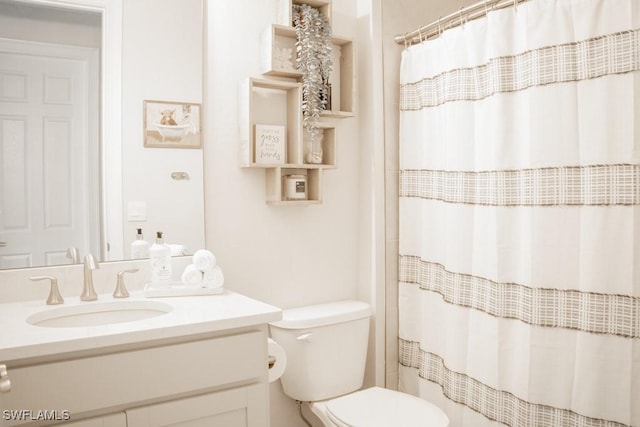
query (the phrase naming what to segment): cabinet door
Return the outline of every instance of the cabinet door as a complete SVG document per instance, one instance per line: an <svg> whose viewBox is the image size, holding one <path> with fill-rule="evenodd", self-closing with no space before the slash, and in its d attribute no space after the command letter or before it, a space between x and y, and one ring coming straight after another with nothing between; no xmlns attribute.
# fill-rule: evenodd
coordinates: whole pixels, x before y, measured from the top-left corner
<svg viewBox="0 0 640 427"><path fill-rule="evenodd" d="M126 416L124 412L119 413L78 421L70 421L62 425L65 427L127 427L127 423Z"/></svg>
<svg viewBox="0 0 640 427"><path fill-rule="evenodd" d="M132 409L126 411L128 427L160 427L169 426L192 427L269 427L267 384L257 384L235 389L193 397Z"/></svg>
<svg viewBox="0 0 640 427"><path fill-rule="evenodd" d="M205 390L234 383L256 381L266 377L266 337L264 331L251 331L243 333L168 345L59 361L14 368L9 371L12 384L12 392L0 394L0 427L24 424L27 420L13 419L5 420L1 415L2 410L37 412L43 408L61 408L69 411L70 415L88 413L106 408L121 408L133 406L140 402L157 402L175 395L185 396L199 390ZM176 369L176 361L183 361L188 354L188 363L179 363Z"/></svg>

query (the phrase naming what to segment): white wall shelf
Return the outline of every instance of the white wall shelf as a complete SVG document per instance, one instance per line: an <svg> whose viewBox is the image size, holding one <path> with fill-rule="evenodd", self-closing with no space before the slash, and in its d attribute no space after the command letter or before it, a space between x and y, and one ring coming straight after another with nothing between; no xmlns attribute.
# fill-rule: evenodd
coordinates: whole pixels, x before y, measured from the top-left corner
<svg viewBox="0 0 640 427"><path fill-rule="evenodd" d="M240 141L239 162L241 167L254 167L283 166L279 164L268 165L256 163L255 124L286 126L286 133L285 158L283 163L302 164L302 114L301 107L302 93L300 83L294 82L263 79L251 77L242 82L240 89L239 106Z"/></svg>
<svg viewBox="0 0 640 427"><path fill-rule="evenodd" d="M323 132L322 142L323 160L322 164L308 164L304 158L304 167L312 168L317 167L325 169L335 169L337 166L337 132L335 124L328 122L323 121L318 122L318 126ZM303 128L303 144L302 151L305 155L307 151L307 141L311 138L307 131Z"/></svg>
<svg viewBox="0 0 640 427"><path fill-rule="evenodd" d="M332 19L331 0L277 0L277 24L288 26L293 26L292 6L295 4L306 4L312 7L319 9L332 26Z"/></svg>
<svg viewBox="0 0 640 427"><path fill-rule="evenodd" d="M355 85L355 56L353 40L349 38L333 36L331 40L334 68L330 80L332 87L331 108L321 115L333 118L344 118L353 117L354 113ZM261 73L266 76L279 77L301 80L302 74L295 69L295 44L297 37L294 27L277 24L273 24L263 31L261 40L260 69ZM290 58L284 51L291 53Z"/></svg>
<svg viewBox="0 0 640 427"><path fill-rule="evenodd" d="M267 203L271 205L303 205L318 204L322 202L322 174L323 168L318 165L305 165L305 168L286 168L284 167L270 168L266 170L266 178L265 182L266 186ZM283 178L287 175L306 175L306 186L307 196L306 200L286 200L284 191Z"/></svg>
<svg viewBox="0 0 640 427"><path fill-rule="evenodd" d="M355 56L353 39L332 36L333 71L329 81L331 85L331 106L321 114L322 120L317 124L323 130L322 145L322 164L306 163L305 156L310 135L303 127L302 102L302 74L295 69L297 36L292 21L292 7L296 4L307 4L318 9L331 21L331 0L278 0L277 22L264 30L261 37L260 70L264 76L276 78L248 78L242 83L240 91L240 138L239 163L241 167L265 169L265 188L267 204L282 206L322 204L322 178L324 170L335 169L337 165L337 149L338 133L334 121L325 119L342 119L354 116L355 94ZM268 125L285 126L286 138L283 163L261 163L256 155L256 125ZM306 199L287 200L284 180L287 175L303 175L306 180Z"/></svg>

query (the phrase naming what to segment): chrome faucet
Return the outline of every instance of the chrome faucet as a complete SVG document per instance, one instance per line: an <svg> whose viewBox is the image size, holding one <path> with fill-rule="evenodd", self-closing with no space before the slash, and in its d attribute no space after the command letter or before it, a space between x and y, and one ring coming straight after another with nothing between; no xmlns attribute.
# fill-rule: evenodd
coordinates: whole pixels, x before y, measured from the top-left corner
<svg viewBox="0 0 640 427"><path fill-rule="evenodd" d="M83 289L80 298L83 301L92 301L97 299L97 295L94 288L93 284L92 271L99 268L99 265L92 254L87 254L84 259L84 274Z"/></svg>

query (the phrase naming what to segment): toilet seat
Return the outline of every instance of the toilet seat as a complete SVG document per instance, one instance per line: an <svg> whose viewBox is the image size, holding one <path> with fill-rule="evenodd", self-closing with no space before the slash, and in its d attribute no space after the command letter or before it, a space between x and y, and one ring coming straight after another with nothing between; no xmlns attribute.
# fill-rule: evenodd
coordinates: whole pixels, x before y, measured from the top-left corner
<svg viewBox="0 0 640 427"><path fill-rule="evenodd" d="M387 427L391 426L414 427L448 427L449 419L441 409L429 402L411 395L378 387L373 387L330 400L326 404L326 414L335 425L341 427Z"/></svg>

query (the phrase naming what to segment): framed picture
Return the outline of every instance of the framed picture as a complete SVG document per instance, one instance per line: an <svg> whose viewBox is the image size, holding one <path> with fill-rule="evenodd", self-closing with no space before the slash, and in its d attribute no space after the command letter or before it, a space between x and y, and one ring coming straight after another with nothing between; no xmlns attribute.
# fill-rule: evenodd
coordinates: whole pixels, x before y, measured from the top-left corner
<svg viewBox="0 0 640 427"><path fill-rule="evenodd" d="M255 164L284 164L286 160L285 148L286 144L286 131L285 126L277 125L269 125L255 124Z"/></svg>
<svg viewBox="0 0 640 427"><path fill-rule="evenodd" d="M144 115L143 123L144 129L144 147L175 148L202 148L201 133L201 105L193 103L145 100L143 105Z"/></svg>

